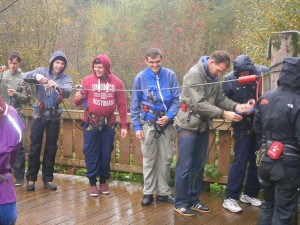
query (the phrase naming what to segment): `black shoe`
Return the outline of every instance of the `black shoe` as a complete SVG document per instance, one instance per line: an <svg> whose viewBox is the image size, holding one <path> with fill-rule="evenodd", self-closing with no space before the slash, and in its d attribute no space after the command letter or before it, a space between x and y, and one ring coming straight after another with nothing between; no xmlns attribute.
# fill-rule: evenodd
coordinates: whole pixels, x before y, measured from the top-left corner
<svg viewBox="0 0 300 225"><path fill-rule="evenodd" d="M24 179L16 179L14 186L18 187L23 185L24 183Z"/></svg>
<svg viewBox="0 0 300 225"><path fill-rule="evenodd" d="M189 217L197 215L193 212L194 211L186 207L176 208L174 206L174 210L178 213L184 216L189 216Z"/></svg>
<svg viewBox="0 0 300 225"><path fill-rule="evenodd" d="M34 191L35 189L35 182L33 181L28 181L26 186L26 190L29 191Z"/></svg>
<svg viewBox="0 0 300 225"><path fill-rule="evenodd" d="M149 195L143 195L143 200L142 198L141 205L144 206L148 206L152 204L154 200L153 195L151 194L147 194Z"/></svg>
<svg viewBox="0 0 300 225"><path fill-rule="evenodd" d="M206 213L211 212L211 210L203 204L202 203L198 203L192 206L191 207L192 210L196 210L197 211Z"/></svg>
<svg viewBox="0 0 300 225"><path fill-rule="evenodd" d="M174 201L174 196L171 194L166 196L158 195L157 194L156 201L160 201L163 202L161 201L172 203L173 205Z"/></svg>
<svg viewBox="0 0 300 225"><path fill-rule="evenodd" d="M50 190L54 190L53 191L57 190L57 185L56 185L51 182L44 182L44 187Z"/></svg>

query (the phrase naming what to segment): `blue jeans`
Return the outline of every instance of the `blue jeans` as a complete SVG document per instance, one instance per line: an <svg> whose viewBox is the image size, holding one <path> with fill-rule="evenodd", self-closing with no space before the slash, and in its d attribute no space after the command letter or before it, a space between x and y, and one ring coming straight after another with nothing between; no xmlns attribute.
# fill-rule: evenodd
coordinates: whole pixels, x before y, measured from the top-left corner
<svg viewBox="0 0 300 225"><path fill-rule="evenodd" d="M101 131L97 129L90 130L88 131L84 131L84 144L83 148L84 152L87 171L86 175L89 179L90 185L96 185L97 179L99 175L101 184L106 182L104 181L110 177L110 169L111 153L114 148L114 142L115 130L109 127L107 127ZM87 123L83 123L83 127L85 128L89 125Z"/></svg>
<svg viewBox="0 0 300 225"><path fill-rule="evenodd" d="M10 225L15 223L17 219L17 215L16 202L11 202L13 203L1 204L0 207L0 224L3 225Z"/></svg>
<svg viewBox="0 0 300 225"><path fill-rule="evenodd" d="M178 128L177 127L178 137L178 157L175 174L175 207L178 208L185 207L189 207L200 202L199 198L202 190L202 187L204 168L207 156L208 146L208 137L209 131L207 131L200 133L194 131Z"/></svg>
<svg viewBox="0 0 300 225"><path fill-rule="evenodd" d="M259 191L260 185L258 179L257 169L256 162L256 157L255 153L256 149L256 142L254 134L239 136L235 139L234 146L234 158L230 167L227 187L226 192L225 199L231 198L237 200L241 194L245 177L247 172L246 182L244 189L244 193L250 197L257 197Z"/></svg>

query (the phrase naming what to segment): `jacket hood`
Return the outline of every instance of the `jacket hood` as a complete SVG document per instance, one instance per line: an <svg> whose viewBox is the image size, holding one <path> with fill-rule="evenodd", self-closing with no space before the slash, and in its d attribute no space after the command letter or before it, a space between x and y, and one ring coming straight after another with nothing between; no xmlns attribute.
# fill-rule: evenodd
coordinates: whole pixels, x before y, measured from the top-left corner
<svg viewBox="0 0 300 225"><path fill-rule="evenodd" d="M209 74L208 66L208 62L209 56L202 56L199 61L201 62L203 66L205 71L205 75L208 80L211 81L215 82L218 81L218 77L212 77L210 73Z"/></svg>
<svg viewBox="0 0 300 225"><path fill-rule="evenodd" d="M234 75L235 77L239 77L239 73L243 71L250 70L250 75L258 75L258 73L255 66L254 65L253 61L251 60L249 56L245 55L239 55L241 56L237 56L234 61Z"/></svg>
<svg viewBox="0 0 300 225"><path fill-rule="evenodd" d="M57 75L59 75L62 74L65 70L67 67L67 59L65 55L62 51L56 51L56 53L55 51L50 59L49 66L49 72L52 73L53 63L55 60L59 59L64 61L65 65L65 66L60 73L60 74Z"/></svg>
<svg viewBox="0 0 300 225"><path fill-rule="evenodd" d="M283 61L283 65L279 78L277 82L278 86L290 89L295 92L299 94L300 94L300 57L286 57Z"/></svg>
<svg viewBox="0 0 300 225"><path fill-rule="evenodd" d="M108 76L108 78L111 74L110 67L110 60L108 56L104 54L100 55L98 55L93 61L92 66L92 70L94 75L97 76L94 70L94 62L96 59L100 60L104 68L106 73Z"/></svg>

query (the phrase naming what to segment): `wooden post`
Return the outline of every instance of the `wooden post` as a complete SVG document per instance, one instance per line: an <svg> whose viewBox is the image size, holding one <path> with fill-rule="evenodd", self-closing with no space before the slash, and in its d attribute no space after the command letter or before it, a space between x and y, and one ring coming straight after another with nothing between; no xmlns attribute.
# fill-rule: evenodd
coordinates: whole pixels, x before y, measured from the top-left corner
<svg viewBox="0 0 300 225"><path fill-rule="evenodd" d="M269 76L263 76L263 80L262 91L264 93L267 91L275 89L277 87L277 83L282 65L281 63L285 57L295 57L300 56L300 31L286 31L284 32L280 32L272 33L269 39L268 50L268 57L271 61L271 67Z"/></svg>

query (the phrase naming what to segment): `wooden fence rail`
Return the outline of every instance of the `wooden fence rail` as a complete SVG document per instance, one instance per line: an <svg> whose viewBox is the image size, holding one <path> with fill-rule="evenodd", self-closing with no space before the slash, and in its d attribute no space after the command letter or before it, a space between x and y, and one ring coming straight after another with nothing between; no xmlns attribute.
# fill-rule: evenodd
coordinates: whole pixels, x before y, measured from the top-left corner
<svg viewBox="0 0 300 225"><path fill-rule="evenodd" d="M85 167L85 164L83 150L83 132L74 125L75 122L79 128L83 117L83 110L68 110L71 117L71 119L65 110L62 115L61 124L61 131L59 137L58 144L59 148L56 157L56 164L65 165L76 167ZM210 131L209 142L210 151L208 156L207 163L212 165L221 173L221 177L213 177L206 175L204 179L205 181L210 182L226 184L227 180L231 157L232 140L231 135L230 123L219 120L213 120L213 127L217 127L218 135L213 131ZM111 166L111 170L116 171L142 174L142 161L141 144L139 140L135 138L131 123L130 122L130 115L128 115L128 136L124 139L120 139L120 126L117 126L114 145L115 147L112 153ZM30 139L30 130L32 118L31 115L31 109L26 108L23 110L26 120L26 126L24 144L26 152L29 153ZM177 152L176 141L174 151Z"/></svg>

